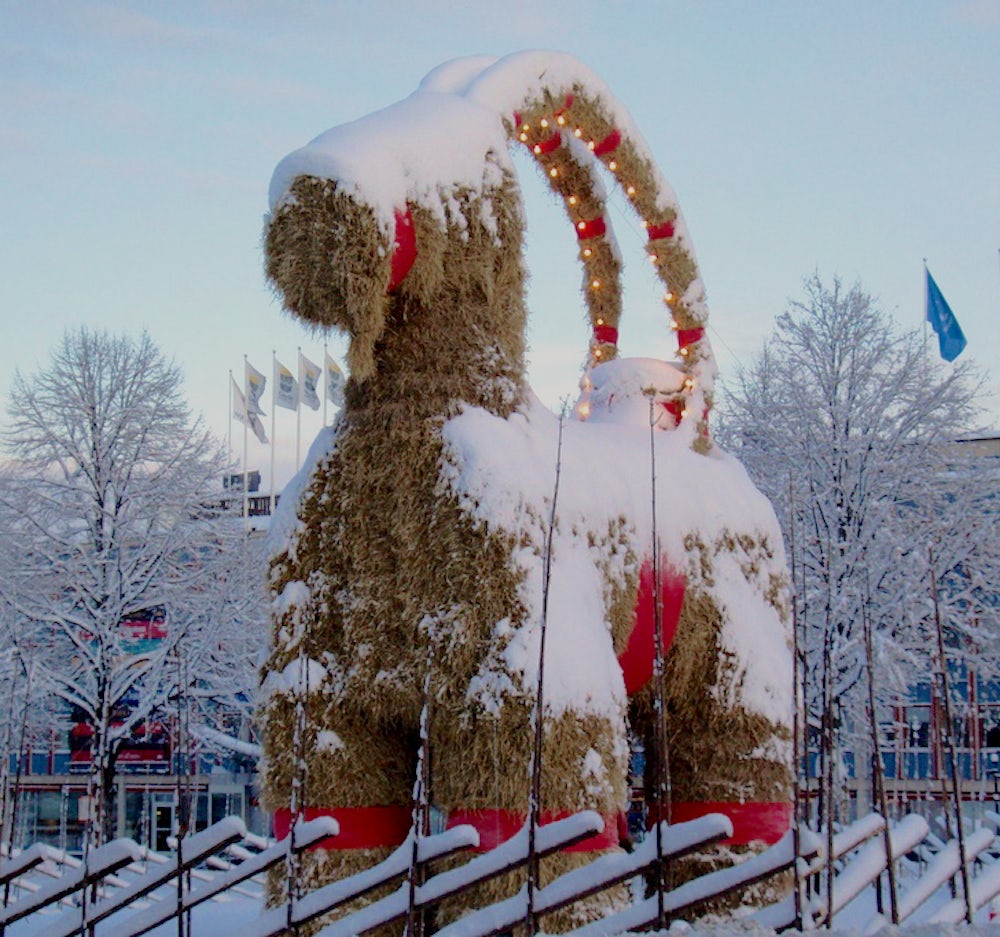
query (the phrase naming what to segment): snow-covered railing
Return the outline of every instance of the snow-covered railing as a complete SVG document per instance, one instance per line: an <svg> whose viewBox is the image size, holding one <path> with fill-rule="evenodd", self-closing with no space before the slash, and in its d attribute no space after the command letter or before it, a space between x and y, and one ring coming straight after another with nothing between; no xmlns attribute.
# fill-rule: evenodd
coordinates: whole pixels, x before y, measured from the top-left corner
<svg viewBox="0 0 1000 937"><path fill-rule="evenodd" d="M931 832L924 818L910 814L889 830L893 862L908 852L921 849L929 855L927 868L897 897L896 914L900 924L908 920L960 871L960 851L956 839L945 842ZM833 916L841 911L865 889L873 885L887 869L884 838L875 836L884 829L884 822L878 814L869 814L834 836L833 860L843 860L831 887ZM986 851L996 846L996 824L991 824L966 834L965 842L966 864L970 878L970 903L974 912L1000 893L1000 863L990 863L974 878L973 867L977 861L990 859ZM827 897L821 875L833 866L822 849L814 860L799 869L803 881L811 878L815 886L803 888L801 928L806 929L827 920ZM790 897L757 912L751 918L754 924L780 931L796 925L795 897ZM948 902L923 923L956 923L964 919L967 910L965 897L957 897ZM873 914L861 930L864 935L873 935L889 924L888 912Z"/></svg>
<svg viewBox="0 0 1000 937"><path fill-rule="evenodd" d="M875 837L849 859L835 879L832 904L828 909L826 895L822 893L811 897L807 911L813 920L825 920L833 916L855 898L866 887L872 884L887 868L885 843L883 837ZM919 815L912 814L903 818L889 830L891 861L895 862L899 857L915 848L929 832L927 821Z"/></svg>
<svg viewBox="0 0 1000 937"><path fill-rule="evenodd" d="M0 929L36 912L73 904L47 922L46 937L63 937L90 932L101 922L118 937L137 937L209 901L239 894L263 904L261 888L241 888L288 858L288 840L277 843L249 837L241 821L230 818L182 841L181 859L154 854L125 839L91 852L86 863L39 843L0 865L0 885L17 886L16 896L0 913ZM751 916L753 923L777 930L822 925L871 887L887 868L883 819L872 813L838 832L832 839L833 856L825 856L825 838L800 827L797 858L792 833L761 853L599 919L574 932L579 937L606 937L650 926L663 911L671 919L690 918L704 903L747 887L795 866L801 886L798 907L794 895ZM528 862L527 830L495 848L419 883L429 863L478 845L478 833L469 825L419 839L415 868L412 837L374 867L321 887L287 904L266 910L241 929L241 937L276 937L292 927L307 925L380 888L399 883L394 891L324 927L321 937L353 937L416 914ZM924 818L911 814L889 830L892 860L925 846L930 856L926 868L909 870L907 887L900 887L895 910L899 922L956 923L1000 894L1000 862L986 862L996 847L1000 816L987 817L987 825L966 833L964 843L970 890L938 908L931 918L917 914L960 870L959 847L932 835ZM530 910L526 888L506 900L481 908L441 929L440 937L488 937L513 930L531 913L536 920L609 888L640 877L658 862L655 836L649 836L631 853L609 853L536 889ZM661 848L664 859L673 860L731 835L731 821L721 814L661 827ZM601 832L602 817L588 811L537 828L536 853L541 858ZM338 831L332 818L320 818L296 826L295 850L305 850ZM872 936L887 924L888 913L874 913L859 932Z"/></svg>
<svg viewBox="0 0 1000 937"><path fill-rule="evenodd" d="M668 916L675 917L700 904L749 886L791 868L796 860L793 834L790 830L777 843L743 863L711 872L690 881L664 894L662 904L663 910ZM593 922L573 932L576 937L605 937L643 928L653 923L659 914L660 901L657 895L636 903L628 908ZM799 835L801 857L809 859L823 849L819 838L803 828Z"/></svg>
<svg viewBox="0 0 1000 937"><path fill-rule="evenodd" d="M900 923L907 919L935 893L960 871L960 852L957 840L952 840L945 845L929 864L925 872L899 897L897 912ZM983 828L975 831L965 839L966 863L970 870L976 858L991 846L996 838L993 829ZM875 933L888 923L883 914L876 914L863 931L866 935ZM965 900L958 902L962 907L959 916L953 920L949 918L943 919L956 923L964 917Z"/></svg>
<svg viewBox="0 0 1000 937"><path fill-rule="evenodd" d="M973 911L977 910L1000 893L1000 864L995 864L981 872L978 876L970 881L969 903ZM966 912L966 902L964 898L957 898L950 901L929 918L928 924L953 923L958 923L962 921Z"/></svg>
<svg viewBox="0 0 1000 937"><path fill-rule="evenodd" d="M49 847L41 843L37 843L12 858L0 862L0 886L6 885L17 877L24 874L49 858Z"/></svg>
<svg viewBox="0 0 1000 937"><path fill-rule="evenodd" d="M296 901L291 910L292 925L299 926L309 922L410 872L413 856L412 834L387 858L372 868L319 888ZM472 826L460 825L436 835L421 838L418 844L417 857L417 868L467 848L479 846L478 832ZM285 932L288 926L289 914L287 907L278 907L266 913L241 931L241 937L274 937ZM376 902L362 910L377 914L380 902ZM402 915L407 913L409 905L403 904ZM404 885L402 891L408 891L408 886ZM493 855L487 852L482 858ZM396 914L386 920L394 920Z"/></svg>
<svg viewBox="0 0 1000 937"><path fill-rule="evenodd" d="M832 857L834 861L839 860L885 828L885 820L879 815L873 813L859 819L833 836ZM763 927L779 930L791 927L796 923L796 901L794 895L790 895L781 901L761 909L752 916L752 920ZM800 867L799 874L802 880L821 871L829 863L824 843L818 853Z"/></svg>
<svg viewBox="0 0 1000 937"><path fill-rule="evenodd" d="M40 891L45 885L37 880L43 876L52 879L59 879L68 868L78 868L83 864L79 859L45 844L37 843L15 856L11 864L5 866L9 874L0 884L0 890L4 896L3 905L8 907L20 894L32 895ZM64 903L69 903L70 899L66 897L60 900ZM0 925L0 935L4 928Z"/></svg>
<svg viewBox="0 0 1000 937"><path fill-rule="evenodd" d="M527 825L510 839L493 849L474 858L464 865L438 874L412 890L407 881L394 892L321 930L318 937L355 937L402 918L412 911L419 913L450 897L525 865L529 860L529 837ZM585 811L536 828L535 852L539 859L604 832L604 820L594 811Z"/></svg>
<svg viewBox="0 0 1000 937"><path fill-rule="evenodd" d="M163 904L141 911L116 925L115 932L119 937L138 937L181 913L185 913L206 901L233 889L240 884L266 871L286 859L288 852L288 840L281 840L237 865L233 865L222 874L210 880L200 888L191 890L182 896L179 909L176 905L170 907ZM322 817L298 824L295 830L295 851L304 850L326 838L339 833L339 826L333 818ZM187 844L184 851L186 856L191 847Z"/></svg>
<svg viewBox="0 0 1000 937"><path fill-rule="evenodd" d="M0 924L7 926L72 894L83 891L97 884L102 879L142 857L145 850L130 839L116 839L93 851L88 857L86 864L0 910Z"/></svg>
<svg viewBox="0 0 1000 937"><path fill-rule="evenodd" d="M630 854L607 854L585 866L566 873L539 890L535 895L532 913L539 916L559 910L591 895L607 889L640 875L658 862L655 834L651 834ZM488 937L509 931L517 924L525 920L529 911L526 889L522 889L518 894L506 900L473 912L438 931L438 937ZM732 822L722 814L712 814L684 823L661 825L661 847L663 859L675 859L732 835Z"/></svg>
<svg viewBox="0 0 1000 937"><path fill-rule="evenodd" d="M205 860L209 856L244 837L247 831L242 821L236 817L228 817L210 827L183 840L182 858L179 864L176 857L171 861L150 869L126 885L115 890L104 899L67 912L46 930L48 937L69 937L104 920L111 915L162 886ZM175 905L165 919L175 915L178 909Z"/></svg>
<svg viewBox="0 0 1000 937"><path fill-rule="evenodd" d="M884 829L884 819L875 813L860 819L834 838L833 860L841 858L867 840L872 839L848 859L841 871L834 880L832 909L834 915L858 895L862 889L875 881L886 869L884 838L871 839ZM927 836L929 829L925 819L916 815L908 815L889 831L893 861L914 848ZM796 923L795 895L754 913L752 918L758 925L779 930L791 927ZM826 919L828 912L826 894L821 891L815 895L803 896L801 912L804 924ZM825 855L825 849L821 848L817 857L801 871L805 875L818 874L823 868L832 865Z"/></svg>
<svg viewBox="0 0 1000 937"><path fill-rule="evenodd" d="M240 884L257 877L288 857L288 840L275 843L248 833L241 819L231 816L200 832L182 840L181 863L175 857L160 856L128 840L117 840L89 854L85 875L81 860L39 843L0 866L10 883L15 883L25 897L9 902L0 914L0 927L66 902L72 906L45 927L46 937L64 937L83 932L91 933L96 925L114 916L113 930L117 937L135 937L220 895L242 893L261 901L262 895L241 890ZM333 818L319 818L296 825L295 851L304 850L340 831ZM221 874L213 874L195 866L209 866L218 854L232 849L239 864L221 861L225 868ZM50 875L55 881L41 885L25 876ZM189 890L182 887L182 879L192 879L201 885ZM175 889L167 901L155 893L162 888ZM80 900L84 893L95 895L91 901ZM258 853L242 847L265 848Z"/></svg>

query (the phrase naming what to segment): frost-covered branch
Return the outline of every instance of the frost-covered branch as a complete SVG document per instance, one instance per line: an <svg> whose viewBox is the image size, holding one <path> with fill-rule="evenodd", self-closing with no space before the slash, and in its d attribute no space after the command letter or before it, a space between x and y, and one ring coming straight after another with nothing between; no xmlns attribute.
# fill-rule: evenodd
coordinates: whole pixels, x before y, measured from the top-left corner
<svg viewBox="0 0 1000 937"><path fill-rule="evenodd" d="M46 691L89 721L95 788L101 798L110 796L118 747L136 728L165 716L188 687L178 687L177 649L183 644L186 672L224 683L211 696L229 700L252 688L256 654L248 651L245 660L231 660L228 672L219 662L231 633L253 629L263 642L263 596L230 568L244 553L245 531L222 516L218 508L225 465L221 447L190 413L181 395L181 373L144 334L136 339L80 329L66 333L44 370L15 377L3 441L10 461L0 481L0 513L18 548L4 548L0 596L13 625L6 629L15 647L30 649L46 679ZM232 616L219 615L227 603L240 610ZM262 562L254 570L263 581Z"/></svg>
<svg viewBox="0 0 1000 937"><path fill-rule="evenodd" d="M866 601L874 629L875 655L889 680L879 682L883 692L901 692L926 665L926 631L930 613L926 548L933 542L949 632L956 647L983 649L1000 631L987 584L1000 573L1000 526L988 500L997 483L986 463L954 441L974 428L982 379L971 362L948 366L928 357L917 332L901 332L858 284L846 288L837 278L827 285L816 274L805 281L805 296L779 317L762 353L725 390L719 437L741 459L758 486L770 497L786 531L797 529L803 634L812 687L818 687L823 643L829 635L841 705L852 706L865 668L860 626ZM793 480L793 497L788 496L788 478Z"/></svg>

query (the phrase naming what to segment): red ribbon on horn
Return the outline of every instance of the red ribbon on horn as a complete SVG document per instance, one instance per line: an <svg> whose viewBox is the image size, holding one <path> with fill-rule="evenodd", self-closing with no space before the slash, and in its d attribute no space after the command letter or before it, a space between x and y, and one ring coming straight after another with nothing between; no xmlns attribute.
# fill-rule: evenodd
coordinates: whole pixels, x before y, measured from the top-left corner
<svg viewBox="0 0 1000 937"><path fill-rule="evenodd" d="M599 343L617 345L619 333L617 328L607 325L599 325L594 327L593 334L595 340Z"/></svg>
<svg viewBox="0 0 1000 937"><path fill-rule="evenodd" d="M647 226L647 235L649 241L673 237L675 232L674 221L668 221L660 225L654 225Z"/></svg>
<svg viewBox="0 0 1000 937"><path fill-rule="evenodd" d="M605 138L596 144L593 151L595 155L599 157L612 152L621 144L621 134L617 129L613 129Z"/></svg>
<svg viewBox="0 0 1000 937"><path fill-rule="evenodd" d="M578 240L586 240L606 234L606 223L602 215L591 220L577 222L575 227Z"/></svg>
<svg viewBox="0 0 1000 937"><path fill-rule="evenodd" d="M557 131L546 139L539 142L533 145L528 144L535 155L547 154L552 152L558 148L562 141L561 132Z"/></svg>
<svg viewBox="0 0 1000 937"><path fill-rule="evenodd" d="M678 349L683 348L697 341L701 340L704 336L704 328L698 327L693 329L678 329L677 333Z"/></svg>

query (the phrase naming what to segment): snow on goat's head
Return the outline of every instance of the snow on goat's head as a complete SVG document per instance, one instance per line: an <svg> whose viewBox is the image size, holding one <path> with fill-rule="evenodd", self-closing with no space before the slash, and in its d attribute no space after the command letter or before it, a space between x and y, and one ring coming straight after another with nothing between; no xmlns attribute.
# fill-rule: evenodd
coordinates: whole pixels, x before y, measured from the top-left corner
<svg viewBox="0 0 1000 937"><path fill-rule="evenodd" d="M408 294L426 301L439 285L444 274L444 254L449 231L467 232L476 224L498 235L501 220L491 215L499 189L517 191L503 124L496 112L453 94L422 88L406 99L373 114L329 130L279 162L271 182L265 231L266 275L282 295L285 309L312 324L345 330L351 338L348 359L354 379L364 380L375 372L374 349L388 322L392 296Z"/></svg>

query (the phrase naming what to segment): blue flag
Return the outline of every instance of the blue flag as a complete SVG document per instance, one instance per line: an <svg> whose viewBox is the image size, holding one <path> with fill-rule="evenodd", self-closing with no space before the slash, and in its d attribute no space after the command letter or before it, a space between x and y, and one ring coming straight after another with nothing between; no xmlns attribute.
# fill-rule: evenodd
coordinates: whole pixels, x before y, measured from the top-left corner
<svg viewBox="0 0 1000 937"><path fill-rule="evenodd" d="M925 268L927 280L927 305L926 318L938 336L940 353L944 360L951 362L965 349L967 343L963 332L948 304L941 293L929 271Z"/></svg>

